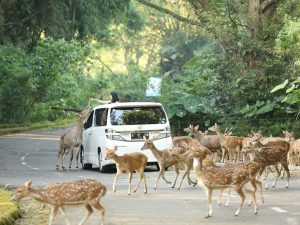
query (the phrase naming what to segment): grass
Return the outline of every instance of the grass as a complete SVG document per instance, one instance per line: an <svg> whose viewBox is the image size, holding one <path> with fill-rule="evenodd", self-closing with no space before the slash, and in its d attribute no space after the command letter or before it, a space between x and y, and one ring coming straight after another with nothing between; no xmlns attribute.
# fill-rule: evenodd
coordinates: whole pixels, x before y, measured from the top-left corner
<svg viewBox="0 0 300 225"><path fill-rule="evenodd" d="M12 133L16 133L33 130L44 128L51 128L68 125L76 122L76 118L70 118L72 119L68 119L53 121L47 121L35 123L21 124L2 124L0 128L0 135L10 134Z"/></svg>
<svg viewBox="0 0 300 225"><path fill-rule="evenodd" d="M11 192L6 191L2 189L0 189L0 225L9 225L14 224L16 219L20 218L21 214L19 206L17 203L10 201L11 196Z"/></svg>

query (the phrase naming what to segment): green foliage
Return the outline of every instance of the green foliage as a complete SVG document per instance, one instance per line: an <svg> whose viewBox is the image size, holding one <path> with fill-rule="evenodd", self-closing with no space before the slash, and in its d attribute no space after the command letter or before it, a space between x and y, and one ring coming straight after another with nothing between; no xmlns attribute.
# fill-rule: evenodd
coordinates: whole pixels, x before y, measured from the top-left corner
<svg viewBox="0 0 300 225"><path fill-rule="evenodd" d="M25 120L32 119L40 120L46 118L53 117L49 109L51 105L58 105L63 98L68 99L65 105L74 106L79 104L77 95L79 87L80 77L82 76L79 72L81 67L84 62L84 57L88 49L76 41L68 42L62 40L56 41L49 39L45 39L36 47L30 55L27 55L23 49L19 47L15 47L11 45L7 46L0 46L0 56L2 60L0 61L1 89L0 100L2 107L0 120L8 122L21 122ZM47 102L47 105L43 104Z"/></svg>

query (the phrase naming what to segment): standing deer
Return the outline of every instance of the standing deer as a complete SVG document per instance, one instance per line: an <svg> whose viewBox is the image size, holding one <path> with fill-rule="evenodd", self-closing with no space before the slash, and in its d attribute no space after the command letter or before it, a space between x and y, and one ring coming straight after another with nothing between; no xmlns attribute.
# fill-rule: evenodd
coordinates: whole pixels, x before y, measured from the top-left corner
<svg viewBox="0 0 300 225"><path fill-rule="evenodd" d="M235 214L237 217L242 207L243 203L245 199L245 194L251 195L254 204L254 213L257 214L257 205L256 201L255 192L245 188L245 184L251 180L252 176L248 170L239 166L234 165L230 166L216 168L210 167L206 168L202 165L203 161L210 152L199 148L193 151L194 163L194 168L197 180L199 185L203 187L207 191L207 195L209 207L207 218L212 216L213 211L211 202L212 194L213 190L217 189L222 190L229 188L233 188L241 198L240 204ZM250 162L255 163L256 162Z"/></svg>
<svg viewBox="0 0 300 225"><path fill-rule="evenodd" d="M105 195L107 190L105 186L99 182L93 179L87 179L70 182L52 184L40 189L36 189L31 186L32 182L29 181L20 186L10 200L14 200L18 201L25 197L29 196L42 203L47 204L51 206L51 212L49 221L49 225L51 225L53 220L56 215L59 209L64 217L66 224L68 225L70 224L65 214L64 210L64 206L73 205L85 205L87 212L86 216L82 220L79 224L81 225L85 223L89 217L93 212L92 206L100 212L101 216L101 225L104 225L104 219L105 209L100 203L101 198Z"/></svg>
<svg viewBox="0 0 300 225"><path fill-rule="evenodd" d="M63 170L66 170L64 163L64 158L69 152L71 149L71 153L69 167L70 171L72 162L74 154L76 158L76 169L78 169L78 164L80 145L81 147L82 141L83 125L85 120L91 111L88 109L86 109L81 112L77 115L79 116L77 125L67 132L60 137L60 145L58 153L57 160L56 168L58 171L59 167L59 162L61 162L61 166Z"/></svg>
<svg viewBox="0 0 300 225"><path fill-rule="evenodd" d="M201 145L207 148L213 153L221 154L222 150L220 143L220 137L216 135L207 135L207 132L204 133L199 130L199 126L198 125L194 127L192 125L188 126L190 127L184 128L184 131L188 133L192 133L196 139L200 142Z"/></svg>
<svg viewBox="0 0 300 225"><path fill-rule="evenodd" d="M116 163L117 173L116 173L113 185L113 191L116 192L116 183L117 179L122 173L122 171L125 171L129 173L128 188L128 195L132 194L131 193L131 184L132 176L135 171L140 174L139 175L139 180L134 191L135 193L142 179L144 179L144 187L145 185L144 193L147 193L147 190L146 177L144 173L145 168L147 164L148 158L143 153L137 152L125 154L123 156L119 156L116 154L117 148L115 145L114 149L105 148L105 158L106 160L110 159L115 161Z"/></svg>
<svg viewBox="0 0 300 225"><path fill-rule="evenodd" d="M144 145L142 146L141 150L145 150L150 149L154 156L157 160L159 165L160 170L159 173L154 189L157 189L158 182L161 176L165 181L165 182L169 184L172 182L167 181L164 175L165 171L165 167L166 168L170 166L173 166L176 173L176 176L172 186L172 188L174 188L179 174L179 170L178 167L179 161L173 157L170 156L170 149L158 150L154 144L153 141L154 143L153 139L145 139ZM182 153L185 151L182 148L176 147L172 149L176 149Z"/></svg>
<svg viewBox="0 0 300 225"><path fill-rule="evenodd" d="M216 133L220 140L220 144L222 149L222 157L221 162L224 162L225 160L225 154L228 153L229 157L229 161L231 161L235 162L239 160L240 153L242 148L242 145L243 137L233 136L229 136L221 133L219 126L216 123L215 125L207 129L214 132L216 132Z"/></svg>

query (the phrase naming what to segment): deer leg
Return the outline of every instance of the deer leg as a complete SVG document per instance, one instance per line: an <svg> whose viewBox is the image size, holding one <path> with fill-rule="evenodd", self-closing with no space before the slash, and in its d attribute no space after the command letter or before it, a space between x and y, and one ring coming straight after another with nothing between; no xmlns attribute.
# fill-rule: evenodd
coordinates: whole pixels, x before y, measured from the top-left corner
<svg viewBox="0 0 300 225"><path fill-rule="evenodd" d="M49 222L49 225L52 225L52 222L57 213L58 207L56 206L50 206L52 207L51 210Z"/></svg>
<svg viewBox="0 0 300 225"><path fill-rule="evenodd" d="M164 177L165 173L165 164L160 167L161 168L160 175L161 177L162 175L162 177L165 181L166 183L171 184L171 182L166 180L165 175Z"/></svg>
<svg viewBox="0 0 300 225"><path fill-rule="evenodd" d="M226 150L225 147L222 146L222 154L221 163L224 163L225 159Z"/></svg>
<svg viewBox="0 0 300 225"><path fill-rule="evenodd" d="M85 206L87 210L87 214L85 216L79 224L79 225L83 225L87 220L92 213L93 213L93 209L92 209L91 205L87 204Z"/></svg>
<svg viewBox="0 0 300 225"><path fill-rule="evenodd" d="M229 186L228 191L227 200L225 204L226 208L229 204L230 198L230 188Z"/></svg>
<svg viewBox="0 0 300 225"><path fill-rule="evenodd" d="M241 201L239 207L236 212L235 215L235 216L239 216L238 215L243 205L245 199L245 195L242 189L242 187L238 187L234 189L236 190L235 191L240 195L241 199Z"/></svg>
<svg viewBox="0 0 300 225"><path fill-rule="evenodd" d="M117 179L121 174L122 173L120 169L118 168L117 167L117 172L114 179L113 186L113 192L116 192L116 183Z"/></svg>
<svg viewBox="0 0 300 225"><path fill-rule="evenodd" d="M71 148L71 153L69 165L69 172L71 170L71 166L73 158L74 152L74 148L75 147Z"/></svg>
<svg viewBox="0 0 300 225"><path fill-rule="evenodd" d="M286 188L290 187L289 186L290 172L289 171L287 159L285 162L281 162L281 164L286 172L287 174L287 181Z"/></svg>
<svg viewBox="0 0 300 225"><path fill-rule="evenodd" d="M147 193L147 186L146 181L146 177L143 171L144 186L144 193Z"/></svg>
<svg viewBox="0 0 300 225"><path fill-rule="evenodd" d="M62 169L65 170L66 170L66 168L64 164L64 159L66 154L67 155L69 151L69 148L63 150L65 151L62 153L61 161L62 165Z"/></svg>
<svg viewBox="0 0 300 225"><path fill-rule="evenodd" d="M176 164L173 166L175 171L176 175L175 179L171 188L174 188L176 184L177 179L179 175L179 173L178 164Z"/></svg>
<svg viewBox="0 0 300 225"><path fill-rule="evenodd" d="M192 181L190 177L190 172L191 168L188 168L188 170L187 177L190 184L191 185L196 186L197 182L197 179L196 181Z"/></svg>
<svg viewBox="0 0 300 225"><path fill-rule="evenodd" d="M64 218L66 224L69 225L70 225L70 224L67 217L66 216L66 215L63 208L62 207L58 208L60 209L60 211Z"/></svg>
<svg viewBox="0 0 300 225"><path fill-rule="evenodd" d="M273 188L277 186L276 185L277 181L280 176L280 172L277 165L274 165L274 167L276 171L277 175L274 180L272 186Z"/></svg>
<svg viewBox="0 0 300 225"><path fill-rule="evenodd" d="M181 181L178 187L177 186L178 191L181 187L183 181L185 177L188 173L188 169L186 167L185 172L182 177ZM190 185L190 181L188 178L189 183ZM188 177L189 179L189 176Z"/></svg>
<svg viewBox="0 0 300 225"><path fill-rule="evenodd" d="M91 205L94 207L100 212L101 216L101 225L104 225L104 221L105 209L100 203L99 201L96 202Z"/></svg>
<svg viewBox="0 0 300 225"><path fill-rule="evenodd" d="M208 189L207 192L208 203L209 209L208 213L206 217L207 218L211 217L213 212L211 200L212 196L212 189Z"/></svg>
<svg viewBox="0 0 300 225"><path fill-rule="evenodd" d="M131 193L131 184L133 172L129 172L128 175L128 195L132 194Z"/></svg>
<svg viewBox="0 0 300 225"><path fill-rule="evenodd" d="M256 199L255 192L248 189L244 189L244 190L247 194L251 195L252 199L254 204L253 203L254 210L254 214L257 214L258 210Z"/></svg>
<svg viewBox="0 0 300 225"><path fill-rule="evenodd" d="M76 155L76 168L78 171L79 165L79 157L80 147L81 146L77 147L75 157Z"/></svg>

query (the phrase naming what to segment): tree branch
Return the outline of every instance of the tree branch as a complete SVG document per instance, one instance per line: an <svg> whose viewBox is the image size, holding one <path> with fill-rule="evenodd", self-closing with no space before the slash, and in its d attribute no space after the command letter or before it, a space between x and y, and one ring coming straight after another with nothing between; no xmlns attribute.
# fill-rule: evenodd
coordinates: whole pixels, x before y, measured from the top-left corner
<svg viewBox="0 0 300 225"><path fill-rule="evenodd" d="M191 20L185 17L183 17L173 12L172 11L149 2L146 0L135 0L138 2L149 7L161 12L169 15L175 18L180 21L185 22L191 25L200 26L198 27L202 27L205 26L197 21Z"/></svg>

